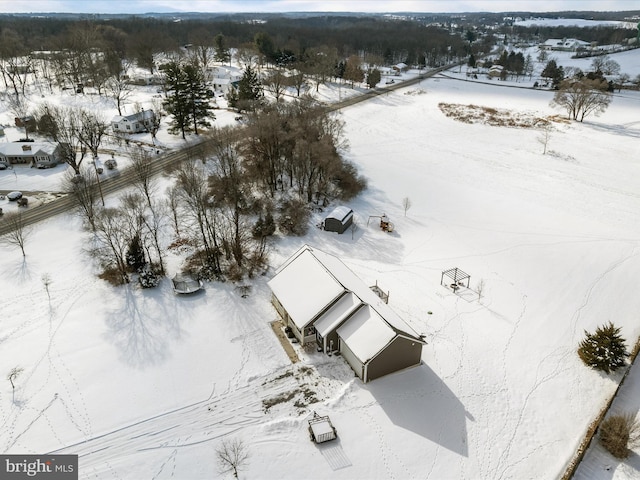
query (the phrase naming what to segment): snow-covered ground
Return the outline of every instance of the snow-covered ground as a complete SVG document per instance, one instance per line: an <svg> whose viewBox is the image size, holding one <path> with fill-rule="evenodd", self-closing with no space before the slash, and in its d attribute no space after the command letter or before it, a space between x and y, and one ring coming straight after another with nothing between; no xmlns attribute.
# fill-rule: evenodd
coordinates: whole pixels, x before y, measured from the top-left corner
<svg viewBox="0 0 640 480"><path fill-rule="evenodd" d="M579 123L556 122L544 156L539 131L463 123L442 115L439 102L507 109L521 115L547 116L560 113L549 106L552 92L461 81L441 76L341 111L350 145L348 157L368 179L369 189L348 205L356 211L357 232L339 235L312 228L304 238L276 238L270 260L275 268L305 242L338 256L366 282L390 291L389 305L427 339L421 366L362 385L342 359L298 349L302 362L292 366L269 324L277 318L266 283L273 273L253 281L251 295L243 299L230 283L208 283L204 292L190 297L175 297L167 279L154 291L130 287L114 288L100 280L83 248L87 240L78 219L69 213L38 224L29 238L24 260L18 250L3 246L0 258L0 362L4 378L15 365L24 368L13 393L7 380L0 382L0 451L10 453L79 453L81 478L203 479L219 477L214 454L223 439L241 439L251 454L240 478L369 478L494 479L555 478L562 473L592 419L613 392L619 376L604 376L584 367L574 352L584 332L612 319L631 343L639 336L640 297L633 292L640 263L640 167L638 160L640 95L636 92L617 94L606 113ZM54 190L60 168L0 172L0 189ZM339 434L338 441L318 446L308 440L306 421L313 411L329 415ZM637 471L603 456L585 478L633 478ZM471 275L471 289L455 293L439 284L442 271L456 266ZM368 218L385 212L396 226L392 234L381 232ZM325 97L343 95L349 88L320 90ZM163 133L159 141L168 146L181 143ZM404 216L402 201L407 196L412 204ZM482 299L474 291L483 283ZM44 277L51 279L48 295Z"/></svg>

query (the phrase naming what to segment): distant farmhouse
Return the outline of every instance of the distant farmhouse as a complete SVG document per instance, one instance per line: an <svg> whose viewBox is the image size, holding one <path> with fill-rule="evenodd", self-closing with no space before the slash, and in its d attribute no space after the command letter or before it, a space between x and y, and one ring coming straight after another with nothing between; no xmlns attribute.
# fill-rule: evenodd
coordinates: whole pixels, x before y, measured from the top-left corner
<svg viewBox="0 0 640 480"><path fill-rule="evenodd" d="M11 165L29 165L33 167L44 168L50 168L62 162L62 145L48 142L13 142L11 143L4 143L0 144L0 162L5 168Z"/></svg>
<svg viewBox="0 0 640 480"><path fill-rule="evenodd" d="M576 39L568 38L570 39L565 38L563 39L549 39L539 46L541 49L546 50L560 51L575 52L582 49L586 49L592 47L591 43Z"/></svg>
<svg viewBox="0 0 640 480"><path fill-rule="evenodd" d="M126 116L115 116L111 121L111 125L114 133L124 133L129 134L142 133L150 131L152 127L156 117L153 110L143 110L134 114Z"/></svg>
<svg viewBox="0 0 640 480"><path fill-rule="evenodd" d="M232 69L218 66L215 67L210 67L206 72L207 79L209 83L213 88L216 93L226 95L231 91L232 87L236 87L243 76Z"/></svg>
<svg viewBox="0 0 640 480"><path fill-rule="evenodd" d="M272 291L272 303L294 335L302 345L315 343L318 349L328 354L339 352L362 381L366 382L397 371L418 365L421 361L422 346L427 343L387 305L372 289L366 285L337 257L306 245L293 254L277 271L275 276L267 283Z"/></svg>

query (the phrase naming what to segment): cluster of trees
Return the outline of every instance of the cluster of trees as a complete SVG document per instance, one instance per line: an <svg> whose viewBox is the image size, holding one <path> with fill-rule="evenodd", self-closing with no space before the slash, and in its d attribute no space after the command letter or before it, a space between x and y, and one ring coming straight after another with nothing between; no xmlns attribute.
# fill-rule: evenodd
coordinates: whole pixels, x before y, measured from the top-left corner
<svg viewBox="0 0 640 480"><path fill-rule="evenodd" d="M198 66L197 62L190 62L183 64L177 61L172 61L162 66L165 79L165 87L169 93L163 103L166 112L172 116L169 132L173 134L180 133L184 140L188 131L199 135L199 127L207 127L211 125L209 119L215 119L210 101L214 96L213 91L207 86L203 72Z"/></svg>
<svg viewBox="0 0 640 480"><path fill-rule="evenodd" d="M44 18L9 16L3 18L3 27L0 33L0 64L7 81L17 90L21 88L19 76L11 78L18 70L37 72L51 85L63 83L74 88L80 83L89 83L101 90L111 81L121 79L127 65L134 63L153 73L157 66L157 54L182 51L186 45L203 69L213 59L223 63L230 59L230 49L253 49L262 63L283 66L306 64L309 70L318 60L317 51L335 51L341 60L357 54L368 63L376 64L404 62L408 64L438 65L469 54L470 44L460 35L452 36L447 28L423 25L418 21L399 20L376 17L321 16L295 19L273 16L265 23L239 21L231 17L212 19L185 20L181 22L160 18L122 18L100 19Z"/></svg>
<svg viewBox="0 0 640 480"><path fill-rule="evenodd" d="M194 250L187 263L186 269L203 279L227 278L237 280L260 273L268 264L268 238L277 231L284 235L302 235L307 231L311 209L337 199L350 199L367 186L353 166L341 157L347 145L343 137L342 122L330 114L326 108L306 95L295 101L258 104L247 116L246 125L209 130L192 159L181 164L175 173L173 186L167 191L164 200L158 200L158 191L151 174L151 157L145 150L135 149L130 151L135 192L124 195L116 207L101 207L95 177L84 170L69 176L67 189L73 193L92 239L92 255L102 266L102 277L115 283L125 283L136 277L143 287L154 286L164 273L166 244L191 246Z"/></svg>

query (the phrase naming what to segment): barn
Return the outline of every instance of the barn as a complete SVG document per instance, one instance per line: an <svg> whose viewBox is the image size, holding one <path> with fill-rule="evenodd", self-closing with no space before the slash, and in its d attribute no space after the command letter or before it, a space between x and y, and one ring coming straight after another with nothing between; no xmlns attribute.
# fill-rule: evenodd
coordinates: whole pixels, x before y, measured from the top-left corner
<svg viewBox="0 0 640 480"><path fill-rule="evenodd" d="M328 354L339 352L361 380L366 382L394 372L420 364L424 340L338 258L305 244L297 251L277 270L275 276L267 283L272 291L272 303L302 345L316 343L318 350Z"/></svg>
<svg viewBox="0 0 640 480"><path fill-rule="evenodd" d="M342 233L353 224L353 210L345 206L338 206L330 213L325 217L323 225L324 225L324 230L333 232Z"/></svg>

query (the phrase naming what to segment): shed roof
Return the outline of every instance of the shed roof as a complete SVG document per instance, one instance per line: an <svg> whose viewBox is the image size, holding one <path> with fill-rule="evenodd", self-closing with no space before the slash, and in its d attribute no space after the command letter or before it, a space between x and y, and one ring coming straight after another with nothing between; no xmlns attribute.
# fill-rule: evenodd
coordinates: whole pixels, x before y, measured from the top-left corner
<svg viewBox="0 0 640 480"><path fill-rule="evenodd" d="M377 354L396 337L396 333L382 317L372 308L368 304L361 308L337 330L338 334L348 346L353 353L363 364L372 358Z"/></svg>
<svg viewBox="0 0 640 480"><path fill-rule="evenodd" d="M328 214L326 218L336 219L342 223L345 223L349 216L353 215L353 211L349 207L343 206L337 206L332 212Z"/></svg>

